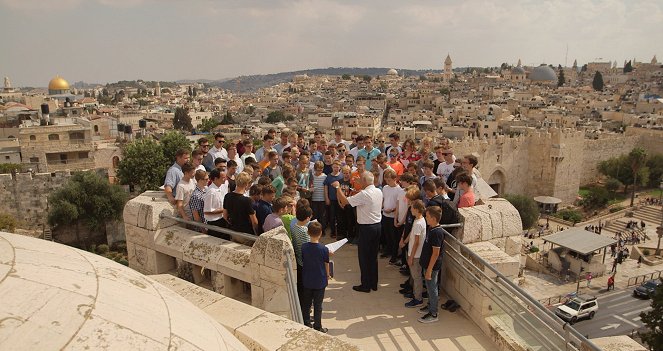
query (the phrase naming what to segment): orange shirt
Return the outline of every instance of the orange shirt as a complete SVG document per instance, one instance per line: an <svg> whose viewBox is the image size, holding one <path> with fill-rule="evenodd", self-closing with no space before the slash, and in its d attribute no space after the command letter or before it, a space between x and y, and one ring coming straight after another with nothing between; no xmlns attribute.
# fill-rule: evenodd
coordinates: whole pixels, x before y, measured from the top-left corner
<svg viewBox="0 0 663 351"><path fill-rule="evenodd" d="M356 194L362 190L363 190L363 186L361 184L360 178L360 174L356 171L352 173L350 177L350 181L351 185L354 190L350 192L352 195Z"/></svg>
<svg viewBox="0 0 663 351"><path fill-rule="evenodd" d="M387 163L396 173L399 177L403 174L405 169L402 163L398 160L396 160L396 161L392 163L388 162Z"/></svg>

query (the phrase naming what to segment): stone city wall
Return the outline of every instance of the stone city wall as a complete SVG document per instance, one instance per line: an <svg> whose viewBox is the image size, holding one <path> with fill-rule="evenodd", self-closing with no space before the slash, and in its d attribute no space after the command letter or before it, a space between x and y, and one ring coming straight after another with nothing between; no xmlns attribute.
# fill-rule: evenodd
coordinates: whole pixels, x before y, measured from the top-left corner
<svg viewBox="0 0 663 351"><path fill-rule="evenodd" d="M632 127L628 127L626 130L625 135L629 138L637 140L636 146L644 148L650 154L656 153L663 154L663 130L658 130Z"/></svg>
<svg viewBox="0 0 663 351"><path fill-rule="evenodd" d="M181 273L180 268L191 265L192 283L209 286L215 291L232 298L249 301L256 307L292 319L287 290L285 260L289 261L292 267L296 267L294 261L294 251L284 228L278 228L260 235L252 247L221 239L187 229L172 220L159 218L161 214L174 215L174 208L166 199L163 192L148 191L129 201L124 210L124 216L129 266L144 274ZM249 284L251 291L246 291ZM205 271L211 272L208 276Z"/></svg>
<svg viewBox="0 0 663 351"><path fill-rule="evenodd" d="M583 152L583 159L582 166L578 168L580 180L580 185L585 185L593 183L600 177L598 167L599 163L608 159L621 156L630 152L632 149L640 144L641 135L633 135L631 136L627 135L605 135L596 140L586 139ZM663 133L658 142L663 149Z"/></svg>

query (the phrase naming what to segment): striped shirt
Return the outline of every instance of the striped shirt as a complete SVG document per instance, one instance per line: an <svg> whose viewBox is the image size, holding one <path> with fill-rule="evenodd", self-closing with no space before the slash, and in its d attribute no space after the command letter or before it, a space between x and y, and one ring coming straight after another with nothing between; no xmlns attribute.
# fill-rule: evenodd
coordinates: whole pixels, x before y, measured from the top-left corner
<svg viewBox="0 0 663 351"><path fill-rule="evenodd" d="M323 173L319 176L313 175L313 188L312 201L325 201L324 194L324 182L327 176Z"/></svg>
<svg viewBox="0 0 663 351"><path fill-rule="evenodd" d="M301 267L303 264L302 253L301 248L304 243L310 242L310 238L308 234L308 226L301 226L297 223L293 221L292 230L292 242L295 253L297 265Z"/></svg>

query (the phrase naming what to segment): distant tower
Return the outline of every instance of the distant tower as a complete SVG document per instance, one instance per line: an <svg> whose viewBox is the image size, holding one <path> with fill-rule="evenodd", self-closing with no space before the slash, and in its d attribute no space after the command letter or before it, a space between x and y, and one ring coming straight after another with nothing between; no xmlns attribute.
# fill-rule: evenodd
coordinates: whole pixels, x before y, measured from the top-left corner
<svg viewBox="0 0 663 351"><path fill-rule="evenodd" d="M577 59L575 59L573 63L573 66L572 67L577 69Z"/></svg>
<svg viewBox="0 0 663 351"><path fill-rule="evenodd" d="M155 95L156 97L160 97L161 95L161 91L160 84L161 83L157 82L155 90Z"/></svg>
<svg viewBox="0 0 663 351"><path fill-rule="evenodd" d="M444 81L448 82L451 80L452 76L452 61L449 54L448 54L444 62Z"/></svg>
<svg viewBox="0 0 663 351"><path fill-rule="evenodd" d="M4 90L7 91L11 90L12 89L11 85L11 81L10 81L9 77L4 77Z"/></svg>
<svg viewBox="0 0 663 351"><path fill-rule="evenodd" d="M521 67L522 65L521 63L521 59L519 59L517 65L517 67Z"/></svg>
<svg viewBox="0 0 663 351"><path fill-rule="evenodd" d="M657 64L658 62L656 56L657 55L654 55L650 63L653 64Z"/></svg>

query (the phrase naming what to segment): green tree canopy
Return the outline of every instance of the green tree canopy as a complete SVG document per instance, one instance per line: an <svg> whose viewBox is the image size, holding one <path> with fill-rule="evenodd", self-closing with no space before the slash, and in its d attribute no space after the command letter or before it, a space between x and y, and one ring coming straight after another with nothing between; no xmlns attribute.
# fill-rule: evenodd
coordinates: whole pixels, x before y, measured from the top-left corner
<svg viewBox="0 0 663 351"><path fill-rule="evenodd" d="M286 116L284 112L280 110L276 110L278 111L273 111L269 113L266 120L264 120L268 123L275 123L289 121L293 120L294 118L292 115Z"/></svg>
<svg viewBox="0 0 663 351"><path fill-rule="evenodd" d="M565 83L565 78L564 71L565 70L561 69L558 71L560 72L558 76L558 81L557 86L560 87L564 85Z"/></svg>
<svg viewBox="0 0 663 351"><path fill-rule="evenodd" d="M592 86L594 90L599 91L603 91L604 85L604 83L602 75L599 71L596 71L592 82Z"/></svg>
<svg viewBox="0 0 663 351"><path fill-rule="evenodd" d="M614 178L611 177L605 181L605 187L606 189L614 194L623 184L618 180Z"/></svg>
<svg viewBox="0 0 663 351"><path fill-rule="evenodd" d="M638 175L642 176L641 182L644 181L648 182L649 176L648 169L644 171L647 157L647 152L642 148L634 148L628 155L629 162L633 175L633 186L632 190L630 206L633 206L635 197L635 193L638 182ZM641 169L643 170L642 172L646 172L646 174L641 174Z"/></svg>
<svg viewBox="0 0 663 351"><path fill-rule="evenodd" d="M178 150L182 149L186 149L192 151L191 143L189 141L182 133L175 131L170 131L163 136L160 141L163 149L163 155L165 156L166 160L165 164L168 165L175 161L175 156Z"/></svg>
<svg viewBox="0 0 663 351"><path fill-rule="evenodd" d="M200 127L199 125L199 130L205 132L210 132L216 127L220 124L219 123L216 119L212 118L206 118L201 121Z"/></svg>
<svg viewBox="0 0 663 351"><path fill-rule="evenodd" d="M603 161L598 164L598 169L601 174L615 179L621 182L624 186L624 193L628 192L628 187L634 183L634 175L631 168L631 163L628 155L624 155ZM637 180L640 185L645 185L650 181L649 170L642 166L637 173Z"/></svg>
<svg viewBox="0 0 663 351"><path fill-rule="evenodd" d="M512 194L508 194L504 197L517 209L521 217L523 229L528 229L534 226L538 221L540 212L537 204L530 196Z"/></svg>
<svg viewBox="0 0 663 351"><path fill-rule="evenodd" d="M169 162L164 155L164 151L161 145L151 139L145 138L137 140L125 145L123 149L123 158L119 163L117 175L121 184L136 186L142 191L149 190L155 190L162 185Z"/></svg>
<svg viewBox="0 0 663 351"><path fill-rule="evenodd" d="M584 198L582 202L583 207L589 210L602 208L606 206L611 198L609 191L605 188L601 187L590 187L588 194Z"/></svg>
<svg viewBox="0 0 663 351"><path fill-rule="evenodd" d="M221 124L227 125L229 124L233 124L235 123L233 119L232 115L230 111L226 111L226 115L225 113L223 120L222 118ZM250 108L255 108L252 106L250 106Z"/></svg>
<svg viewBox="0 0 663 351"><path fill-rule="evenodd" d="M189 115L188 109L181 107L177 107L175 111L173 122L173 128L179 130L189 131L190 132L193 128L191 121L191 117Z"/></svg>
<svg viewBox="0 0 663 351"><path fill-rule="evenodd" d="M653 154L647 158L646 164L646 168L648 168L649 172L649 176L648 185L651 187L658 187L661 181L663 181L663 154Z"/></svg>
<svg viewBox="0 0 663 351"><path fill-rule="evenodd" d="M21 164L7 163L3 164L0 164L0 174L7 174L20 171L22 168Z"/></svg>
<svg viewBox="0 0 663 351"><path fill-rule="evenodd" d="M652 309L648 312L643 312L640 314L641 320L647 327L647 331L639 333L644 343L648 345L650 350L655 351L663 351L663 285L660 285L656 290L653 296L651 305Z"/></svg>
<svg viewBox="0 0 663 351"><path fill-rule="evenodd" d="M111 184L105 179L93 172L80 172L74 174L65 185L51 194L48 199L49 203L48 223L53 226L82 223L91 230L103 229L107 221L115 220L121 218L124 206L127 200L127 195L121 187Z"/></svg>
<svg viewBox="0 0 663 351"><path fill-rule="evenodd" d="M629 60L625 65L623 69L623 73L628 73L633 71L632 62Z"/></svg>
<svg viewBox="0 0 663 351"><path fill-rule="evenodd" d="M350 80L351 78L352 77L348 74L343 74L342 77L343 80Z"/></svg>

